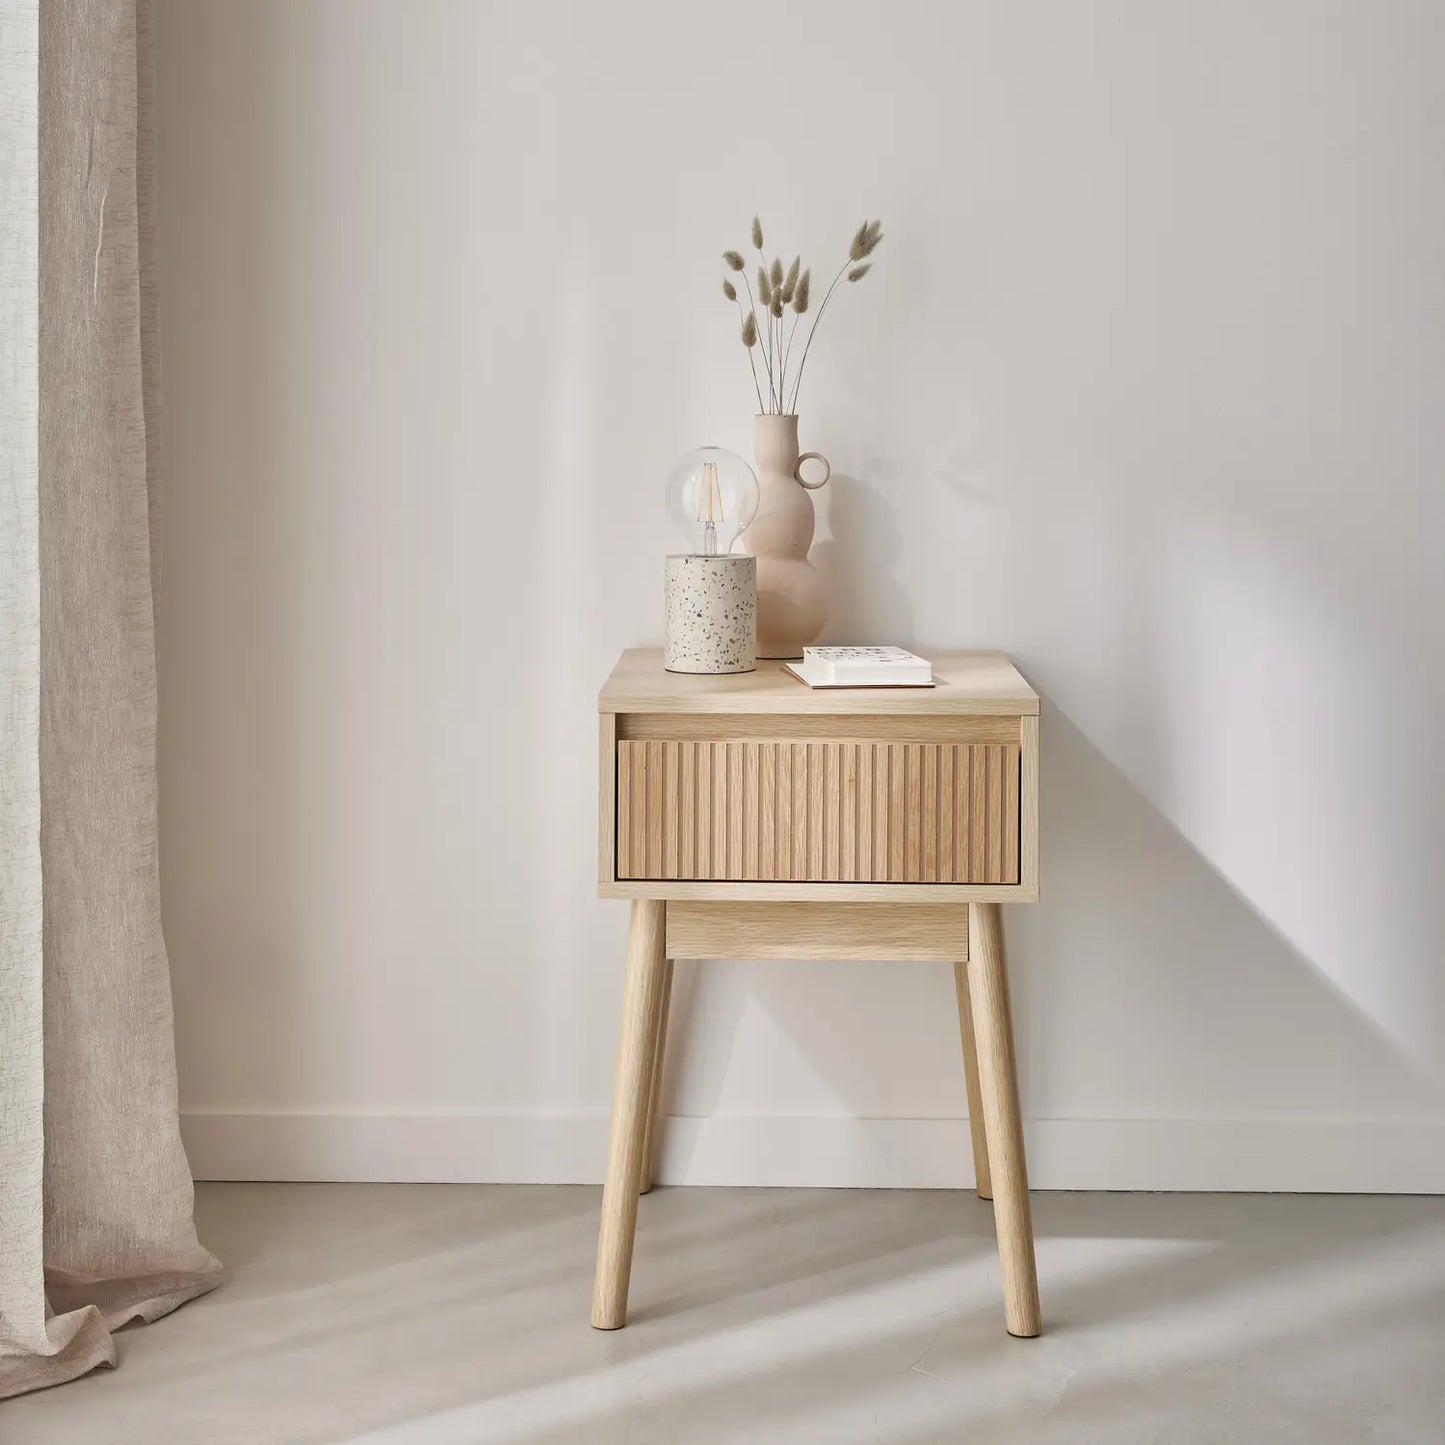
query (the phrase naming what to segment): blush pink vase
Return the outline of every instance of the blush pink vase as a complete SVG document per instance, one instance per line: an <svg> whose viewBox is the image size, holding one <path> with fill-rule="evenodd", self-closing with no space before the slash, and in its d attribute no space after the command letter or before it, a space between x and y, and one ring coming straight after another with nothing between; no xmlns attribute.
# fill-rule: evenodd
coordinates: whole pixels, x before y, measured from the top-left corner
<svg viewBox="0 0 1445 1445"><path fill-rule="evenodd" d="M819 635L827 618L827 600L823 580L807 559L816 524L811 493L827 483L831 469L825 457L815 452L798 453L798 416L768 414L755 417L755 456L761 495L756 516L740 539L744 550L757 558L757 658L794 659L802 657L802 649ZM804 481L802 463L810 460L822 463L822 478Z"/></svg>

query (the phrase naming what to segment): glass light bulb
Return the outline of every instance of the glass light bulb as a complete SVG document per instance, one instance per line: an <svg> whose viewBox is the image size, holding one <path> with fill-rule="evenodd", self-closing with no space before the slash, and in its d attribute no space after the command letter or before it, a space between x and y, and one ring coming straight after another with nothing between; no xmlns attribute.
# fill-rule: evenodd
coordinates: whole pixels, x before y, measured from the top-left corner
<svg viewBox="0 0 1445 1445"><path fill-rule="evenodd" d="M709 556L729 553L736 538L752 522L759 502L759 486L752 468L740 455L715 446L704 446L686 454L674 465L667 480L668 509L686 537L691 554Z"/></svg>

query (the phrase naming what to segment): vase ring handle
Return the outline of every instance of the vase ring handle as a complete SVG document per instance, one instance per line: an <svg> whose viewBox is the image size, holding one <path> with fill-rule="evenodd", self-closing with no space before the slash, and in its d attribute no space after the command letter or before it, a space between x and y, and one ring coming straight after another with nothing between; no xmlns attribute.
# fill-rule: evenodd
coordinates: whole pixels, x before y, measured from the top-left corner
<svg viewBox="0 0 1445 1445"><path fill-rule="evenodd" d="M831 467L826 457L817 452L809 451L800 454L794 472L795 479L807 490L816 490L821 488L829 481L831 474ZM823 476L819 480L810 482L803 476L803 463L811 459L821 462L824 468Z"/></svg>

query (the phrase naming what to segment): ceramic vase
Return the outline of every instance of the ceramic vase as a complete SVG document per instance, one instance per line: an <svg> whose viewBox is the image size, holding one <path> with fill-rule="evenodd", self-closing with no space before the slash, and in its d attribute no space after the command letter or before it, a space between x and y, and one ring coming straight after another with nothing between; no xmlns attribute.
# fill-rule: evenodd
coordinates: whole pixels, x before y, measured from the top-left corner
<svg viewBox="0 0 1445 1445"><path fill-rule="evenodd" d="M771 659L798 659L804 647L820 634L827 617L827 600L823 580L807 559L816 523L811 492L825 485L832 469L820 453L798 451L798 416L769 414L755 417L755 461L761 491L757 513L740 540L745 550L757 559L757 657ZM803 462L821 463L822 475L804 481Z"/></svg>
<svg viewBox="0 0 1445 1445"><path fill-rule="evenodd" d="M756 559L750 556L681 554L667 557L665 579L664 667L667 671L712 675L754 671L756 638L755 585Z"/></svg>

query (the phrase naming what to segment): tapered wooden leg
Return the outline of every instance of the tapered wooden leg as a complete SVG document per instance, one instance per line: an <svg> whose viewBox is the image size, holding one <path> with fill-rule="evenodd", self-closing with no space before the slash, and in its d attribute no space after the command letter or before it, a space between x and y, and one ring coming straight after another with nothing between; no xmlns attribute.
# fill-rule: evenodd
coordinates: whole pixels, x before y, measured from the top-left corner
<svg viewBox="0 0 1445 1445"><path fill-rule="evenodd" d="M967 969L981 1094L986 1131L1004 1298L1006 1328L1010 1334L1029 1338L1040 1333L1040 1318L1036 1272L1000 910L996 903L969 904L969 958Z"/></svg>
<svg viewBox="0 0 1445 1445"><path fill-rule="evenodd" d="M641 1168L649 1105L649 1063L655 1051L665 975L665 903L655 900L633 900L619 1044L615 1076L608 1160L604 1186L591 1322L598 1329L616 1329L624 1326L638 1203L637 1185Z"/></svg>
<svg viewBox="0 0 1445 1445"><path fill-rule="evenodd" d="M958 961L953 964L964 1068L968 1113L975 1173L976 1193L980 1199L991 1200L993 1196L983 1107L979 1079L977 1054L966 963Z"/></svg>
<svg viewBox="0 0 1445 1445"><path fill-rule="evenodd" d="M641 1195L650 1192L653 1186L657 1150L660 1142L659 1116L660 1112L664 1061L674 968L674 961L668 958L665 962L660 1015L650 1066L649 1103L638 1190Z"/></svg>

